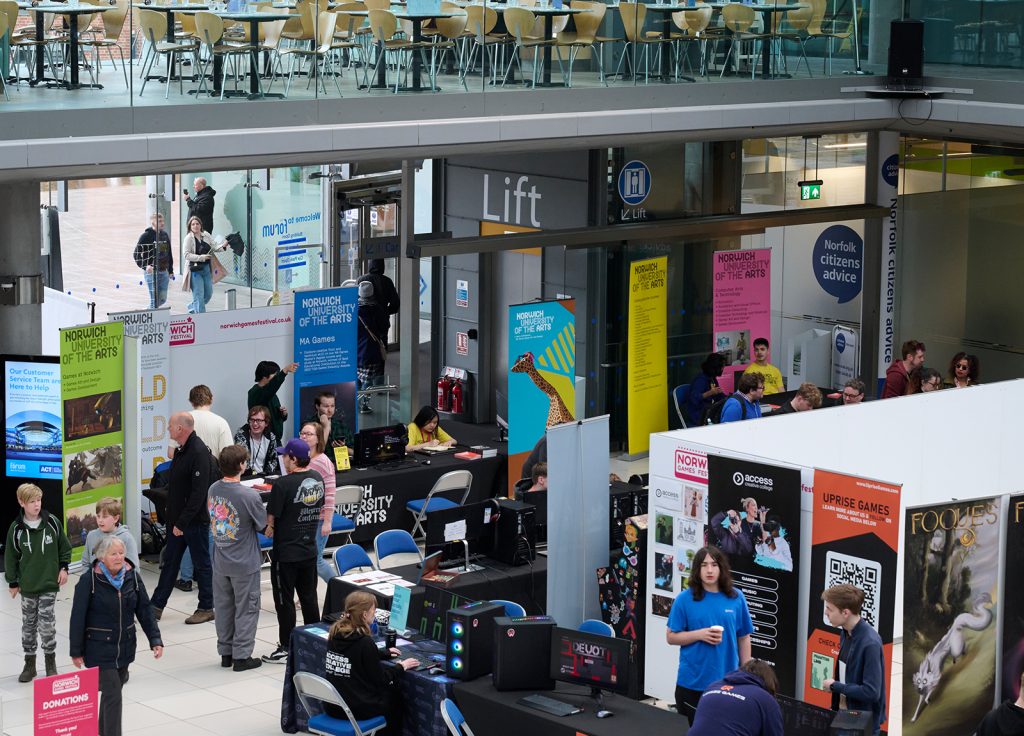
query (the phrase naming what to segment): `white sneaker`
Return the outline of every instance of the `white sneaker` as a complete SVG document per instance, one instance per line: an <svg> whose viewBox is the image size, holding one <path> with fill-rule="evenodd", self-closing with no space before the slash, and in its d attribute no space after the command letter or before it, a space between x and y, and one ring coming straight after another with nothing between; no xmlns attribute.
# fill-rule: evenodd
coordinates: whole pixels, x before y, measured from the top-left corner
<svg viewBox="0 0 1024 736"><path fill-rule="evenodd" d="M266 663L279 664L286 664L288 659L288 653L287 649L279 645L271 654L262 656L262 661Z"/></svg>

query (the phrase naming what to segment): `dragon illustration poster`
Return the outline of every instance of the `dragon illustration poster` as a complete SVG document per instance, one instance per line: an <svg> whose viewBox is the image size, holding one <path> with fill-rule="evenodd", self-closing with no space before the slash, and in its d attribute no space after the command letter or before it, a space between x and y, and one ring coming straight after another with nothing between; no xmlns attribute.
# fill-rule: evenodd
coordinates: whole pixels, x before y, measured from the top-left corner
<svg viewBox="0 0 1024 736"><path fill-rule="evenodd" d="M1005 543L1006 557L1004 568L1004 578L1003 609L1005 613L1003 622L1002 647L1001 700L1016 700L1020 693L1020 677L1024 667L1024 591L1019 584L1021 572L1024 567L1024 495L1010 496L1007 512L1007 531Z"/></svg>
<svg viewBox="0 0 1024 736"><path fill-rule="evenodd" d="M547 428L574 420L575 390L575 299L558 300L509 306L508 440L509 467L508 478L510 496L526 461L544 439ZM538 456L546 457L546 451Z"/></svg>
<svg viewBox="0 0 1024 736"><path fill-rule="evenodd" d="M1002 522L999 498L984 498L908 509L905 520L904 555L904 592L903 735L908 736L961 736L971 733L994 703L997 636L996 616L999 599L999 545Z"/></svg>

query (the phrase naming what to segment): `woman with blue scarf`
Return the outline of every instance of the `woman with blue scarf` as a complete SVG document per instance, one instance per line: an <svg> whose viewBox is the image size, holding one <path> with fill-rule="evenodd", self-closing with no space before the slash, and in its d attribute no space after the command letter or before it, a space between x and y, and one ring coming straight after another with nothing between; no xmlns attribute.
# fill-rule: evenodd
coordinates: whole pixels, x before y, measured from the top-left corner
<svg viewBox="0 0 1024 736"><path fill-rule="evenodd" d="M76 667L99 667L99 686L102 693L99 712L99 736L122 736L122 688L128 678L128 667L135 657L137 636L135 623L137 619L146 635L155 658L159 659L163 651L162 639L142 579L130 562L125 559L125 547L121 540L112 536L103 536L95 550L95 561L90 571L82 575L75 588L69 633L71 658Z"/></svg>

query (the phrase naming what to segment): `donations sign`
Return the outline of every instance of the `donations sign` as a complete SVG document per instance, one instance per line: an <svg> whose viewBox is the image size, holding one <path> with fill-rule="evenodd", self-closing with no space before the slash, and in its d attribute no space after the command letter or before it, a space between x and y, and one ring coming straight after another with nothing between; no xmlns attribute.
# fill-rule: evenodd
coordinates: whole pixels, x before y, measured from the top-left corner
<svg viewBox="0 0 1024 736"><path fill-rule="evenodd" d="M170 310L162 309L109 313L110 319L123 322L125 336L138 338L141 369L139 402L141 427L140 464L140 488L147 488L151 482L152 474L157 465L164 462L168 444L166 433L171 409L168 389L170 362Z"/></svg>
<svg viewBox="0 0 1024 736"><path fill-rule="evenodd" d="M666 397L668 393L667 352L667 256L632 262L630 266L628 326L627 383L628 454L634 455L649 451L650 433L668 430L668 418Z"/></svg>
<svg viewBox="0 0 1024 736"><path fill-rule="evenodd" d="M509 306L509 360L508 391L509 457L508 480L510 493L521 474L521 470L529 454L546 435L546 428L574 420L575 388L575 299L562 300Z"/></svg>
<svg viewBox="0 0 1024 736"><path fill-rule="evenodd" d="M87 533L96 527L95 502L106 496L124 499L123 458L124 437L123 426L123 345L124 327L123 322L116 321L60 330L61 395L63 436L62 459L65 525L72 548L84 546Z"/></svg>
<svg viewBox="0 0 1024 736"><path fill-rule="evenodd" d="M1002 517L1000 497L949 502L939 505L907 508L905 520L904 541L903 671L902 682L903 713L902 732L905 736L960 736L971 733L994 703L997 638L996 614L998 609L1000 577L998 569Z"/></svg>
<svg viewBox="0 0 1024 736"><path fill-rule="evenodd" d="M752 360L753 341L758 338L770 339L770 310L771 288L770 275L771 249L725 251L715 252L713 278L713 317L714 351L724 354L727 367L718 382L726 392L734 390L735 373L741 373Z"/></svg>
<svg viewBox="0 0 1024 736"><path fill-rule="evenodd" d="M799 631L799 569L801 506L801 474L799 470L717 456L708 455L708 541L728 555L735 587L745 595L755 630L751 636L752 656L771 663L778 675L781 693L792 696L796 693L796 668L793 653L797 651Z"/></svg>
<svg viewBox="0 0 1024 736"><path fill-rule="evenodd" d="M1002 647L1001 700L1016 700L1020 693L1020 674L1024 669L1024 616L1019 612L1024 611L1024 590L1020 584L1021 570L1024 570L1024 495L1009 496L1005 544L1006 556L1003 573L1004 593L1003 610L1011 615L1003 615Z"/></svg>
<svg viewBox="0 0 1024 736"><path fill-rule="evenodd" d="M95 736L98 732L98 668L93 667L55 676L35 679L33 686L34 736Z"/></svg>
<svg viewBox="0 0 1024 736"><path fill-rule="evenodd" d="M318 420L316 398L323 393L332 393L335 400L334 420L340 419L347 441L357 428L356 392L358 288L350 287L297 291L294 296L294 358L299 366L294 378L294 436L298 436L301 424L308 419Z"/></svg>
<svg viewBox="0 0 1024 736"><path fill-rule="evenodd" d="M832 695L822 687L825 679L835 679L840 643L839 630L832 627L825 617L821 593L835 584L851 584L866 592L861 617L880 634L884 647L885 682L890 682L899 537L900 486L821 470L815 470L811 569L808 614L808 639L804 694L804 701L826 708L831 707Z"/></svg>

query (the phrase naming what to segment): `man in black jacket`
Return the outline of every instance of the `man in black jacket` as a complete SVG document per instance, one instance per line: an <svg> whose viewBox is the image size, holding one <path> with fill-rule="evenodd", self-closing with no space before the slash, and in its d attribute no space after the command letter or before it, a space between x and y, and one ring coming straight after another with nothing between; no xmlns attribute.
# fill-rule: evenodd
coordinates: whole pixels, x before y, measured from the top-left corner
<svg viewBox="0 0 1024 736"><path fill-rule="evenodd" d="M173 271L173 255L169 236L165 229L164 218L161 213L154 213L151 217L151 226L146 229L139 238L132 256L138 267L145 272L145 281L150 297L150 309L154 309L163 305L166 301L170 276Z"/></svg>
<svg viewBox="0 0 1024 736"><path fill-rule="evenodd" d="M213 188L208 186L205 178L197 177L194 181L193 187L195 192L195 197L190 197L187 190L184 190L185 198L189 217L195 216L200 219L204 231L212 235L214 231L213 226L214 199L216 192Z"/></svg>
<svg viewBox="0 0 1024 736"><path fill-rule="evenodd" d="M168 429L169 435L179 446L174 455L168 477L168 496L164 518L169 529L159 581L152 597L154 612L159 621L170 595L186 548L190 551L194 566L199 598L197 611L185 620L186 625L214 620L210 551L209 546L209 516L207 501L209 487L218 477L214 467L214 460L208 448L194 432L194 420L190 414L181 411L170 418Z"/></svg>

